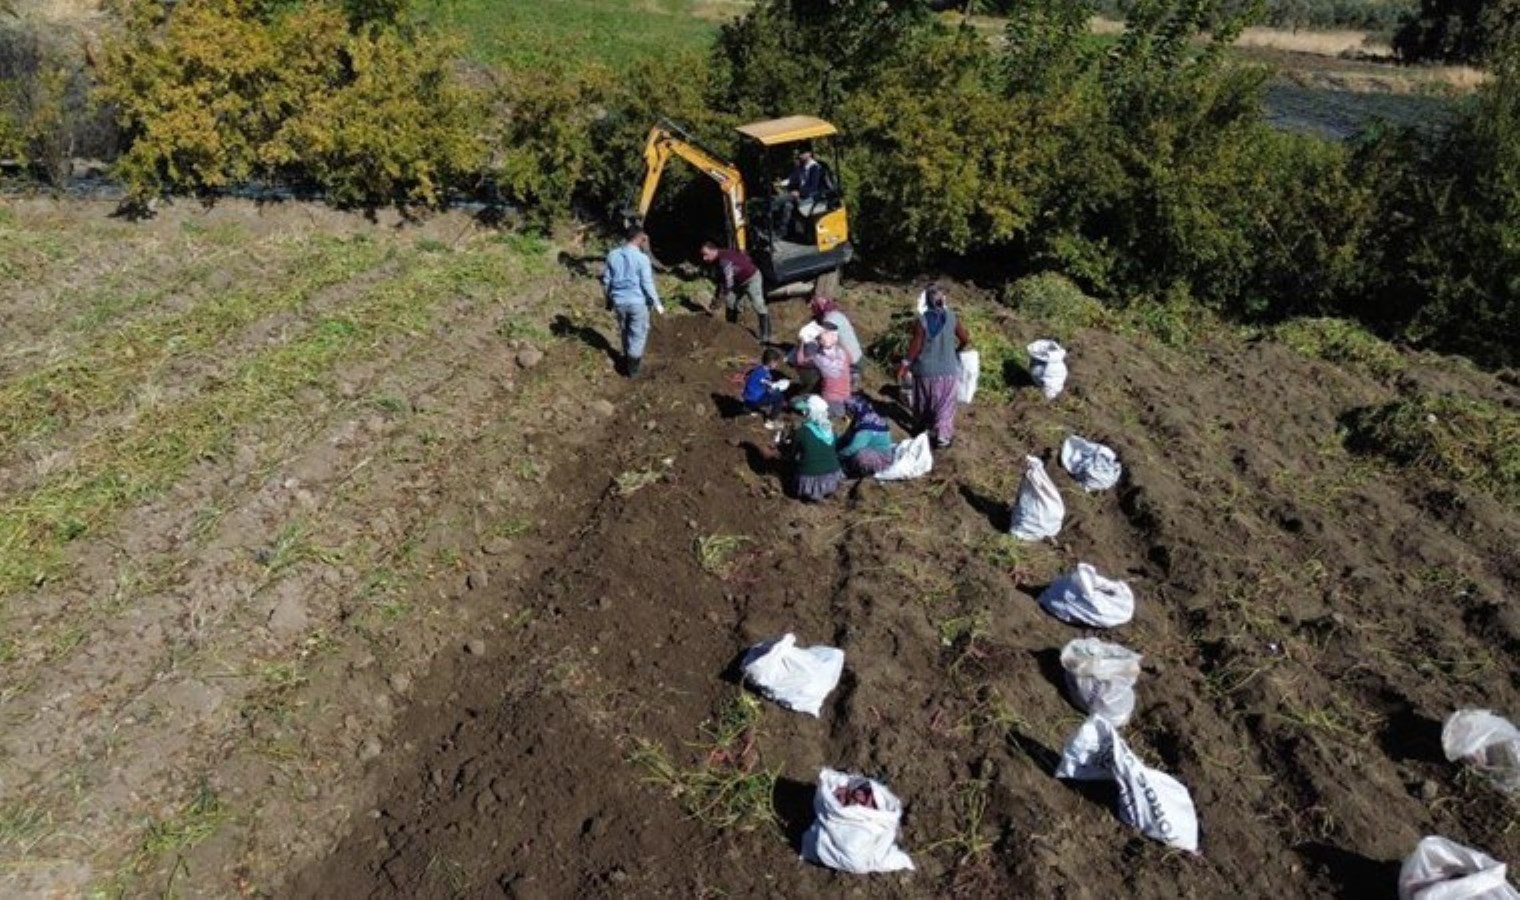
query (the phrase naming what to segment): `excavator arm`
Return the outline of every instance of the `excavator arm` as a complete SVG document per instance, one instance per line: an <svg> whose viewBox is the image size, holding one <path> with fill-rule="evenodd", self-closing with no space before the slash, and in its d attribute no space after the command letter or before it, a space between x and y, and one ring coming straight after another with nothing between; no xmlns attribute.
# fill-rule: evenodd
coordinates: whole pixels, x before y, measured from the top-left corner
<svg viewBox="0 0 1520 900"><path fill-rule="evenodd" d="M672 155L683 159L713 180L724 194L727 220L735 246L741 250L747 248L747 224L744 210L745 190L741 174L733 165L722 160L696 143L684 130L670 121L662 119L650 131L644 151L646 170L637 205L637 214L640 222L647 216L665 168Z"/></svg>

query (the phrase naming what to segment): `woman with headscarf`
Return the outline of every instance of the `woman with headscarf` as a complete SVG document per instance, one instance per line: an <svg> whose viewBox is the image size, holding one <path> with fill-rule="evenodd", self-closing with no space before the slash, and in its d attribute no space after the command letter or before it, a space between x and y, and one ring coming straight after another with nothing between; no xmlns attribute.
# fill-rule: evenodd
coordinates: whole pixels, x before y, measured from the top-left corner
<svg viewBox="0 0 1520 900"><path fill-rule="evenodd" d="M843 475L836 449L836 439L831 424L827 402L815 394L797 400L793 406L804 415L805 420L793 435L792 454L795 468L793 488L797 497L805 501L817 501L825 499L834 493L843 481Z"/></svg>
<svg viewBox="0 0 1520 900"><path fill-rule="evenodd" d="M798 367L812 367L818 372L820 380L818 391L827 404L831 417L842 417L845 413L845 403L852 394L852 380L851 369L855 361L841 344L839 329L832 323L822 323L816 346L802 345L797 348L795 362Z"/></svg>
<svg viewBox="0 0 1520 900"><path fill-rule="evenodd" d="M893 445L888 424L876 411L868 399L858 393L847 402L846 407L851 424L839 442L838 456L847 475L854 478L868 477L890 466L893 458Z"/></svg>
<svg viewBox="0 0 1520 900"><path fill-rule="evenodd" d="M863 359L863 350L851 321L834 299L823 296L815 296L810 302L811 319L821 326L831 324L837 328L841 345L852 358L852 390L858 390L860 382L860 369Z"/></svg>
<svg viewBox="0 0 1520 900"><path fill-rule="evenodd" d="M937 449L949 448L953 441L960 365L959 353L970 346L970 338L957 316L948 308L946 291L937 284L931 284L924 293L925 309L915 322L911 341L899 375L912 374L912 408L920 428L928 431Z"/></svg>

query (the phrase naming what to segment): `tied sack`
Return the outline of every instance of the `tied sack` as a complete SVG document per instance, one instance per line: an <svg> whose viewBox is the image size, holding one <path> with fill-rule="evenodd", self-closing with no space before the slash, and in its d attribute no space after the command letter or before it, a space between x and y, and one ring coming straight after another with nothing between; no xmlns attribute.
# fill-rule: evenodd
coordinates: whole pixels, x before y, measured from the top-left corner
<svg viewBox="0 0 1520 900"><path fill-rule="evenodd" d="M1466 762L1492 781L1501 791L1513 795L1520 794L1520 730L1508 720L1487 710L1465 709L1454 713L1445 723L1442 733L1442 746L1448 760Z"/></svg>
<svg viewBox="0 0 1520 900"><path fill-rule="evenodd" d="M1053 581L1040 596L1039 602L1046 611L1064 622L1103 628L1115 627L1128 623L1133 617L1135 605L1134 593L1126 583L1101 577L1092 565L1080 562L1076 570Z"/></svg>
<svg viewBox="0 0 1520 900"><path fill-rule="evenodd" d="M874 780L825 768L821 770L813 804L815 820L804 835L802 849L803 859L841 871L857 874L880 873L914 869L913 861L895 844L902 813L901 802L886 786Z"/></svg>
<svg viewBox="0 0 1520 900"><path fill-rule="evenodd" d="M959 353L960 368L957 385L957 399L959 403L970 404L973 400L979 383L980 359L979 352L975 350L966 350Z"/></svg>
<svg viewBox="0 0 1520 900"><path fill-rule="evenodd" d="M1069 691L1077 705L1090 714L1104 718L1116 726L1124 726L1132 715L1136 700L1134 685L1140 674L1141 655L1120 645L1093 638L1080 638L1070 642L1063 648L1060 658Z"/></svg>
<svg viewBox="0 0 1520 900"><path fill-rule="evenodd" d="M892 462L884 469L873 476L879 481L898 481L915 479L931 472L933 463L929 436L926 432L913 438L900 442L894 447Z"/></svg>
<svg viewBox="0 0 1520 900"><path fill-rule="evenodd" d="M1414 851L1404 861L1398 877L1398 900L1520 900L1520 893L1507 883L1506 866L1486 854L1439 836L1427 836L1421 840Z"/></svg>
<svg viewBox="0 0 1520 900"><path fill-rule="evenodd" d="M821 646L806 648L797 647L795 634L789 633L777 640L759 644L747 650L741 665L744 680L753 685L762 695L786 708L818 717L824 701L836 686L841 677L844 661L844 652L836 648Z"/></svg>
<svg viewBox="0 0 1520 900"><path fill-rule="evenodd" d="M1053 400L1063 391L1068 372L1065 360L1067 351L1054 340L1042 339L1029 344L1026 348L1031 358L1030 373L1046 399Z"/></svg>
<svg viewBox="0 0 1520 900"><path fill-rule="evenodd" d="M1086 720L1065 746L1055 777L1069 780L1114 781L1118 787L1117 812L1120 819L1146 836L1170 846L1196 853L1198 849L1198 821L1195 807L1187 788L1169 775L1143 765L1124 741L1113 724L1097 715Z"/></svg>
<svg viewBox="0 0 1520 900"><path fill-rule="evenodd" d="M1052 537L1059 533L1064 518L1065 508L1058 490L1045 471L1043 463L1036 457L1026 456L1025 471L1012 509L1010 535L1025 541L1035 541Z"/></svg>
<svg viewBox="0 0 1520 900"><path fill-rule="evenodd" d="M1060 463L1087 492L1105 491L1115 486L1120 479L1122 468L1114 451L1108 447L1075 435L1069 435L1063 443L1060 452Z"/></svg>

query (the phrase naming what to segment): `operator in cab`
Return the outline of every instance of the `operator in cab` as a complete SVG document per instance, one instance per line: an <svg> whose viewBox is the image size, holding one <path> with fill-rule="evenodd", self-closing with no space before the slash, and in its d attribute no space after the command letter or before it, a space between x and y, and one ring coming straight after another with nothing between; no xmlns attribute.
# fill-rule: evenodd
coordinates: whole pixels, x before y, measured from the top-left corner
<svg viewBox="0 0 1520 900"><path fill-rule="evenodd" d="M808 220L822 210L826 181L825 168L815 157L811 148L804 146L797 151L794 168L785 184L785 195L782 199L780 229L782 236L791 235L795 218L799 214Z"/></svg>

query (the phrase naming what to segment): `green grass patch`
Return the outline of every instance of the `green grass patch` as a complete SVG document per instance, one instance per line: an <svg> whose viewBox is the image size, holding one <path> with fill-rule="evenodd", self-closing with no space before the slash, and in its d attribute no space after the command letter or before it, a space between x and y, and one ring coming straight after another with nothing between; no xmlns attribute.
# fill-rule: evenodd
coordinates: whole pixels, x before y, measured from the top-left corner
<svg viewBox="0 0 1520 900"><path fill-rule="evenodd" d="M705 756L696 767L682 768L663 747L647 740L635 739L628 754L628 761L644 771L647 780L668 790L671 796L679 800L689 815L709 826L722 830L751 831L761 827L774 828L779 824L773 805L776 773L760 769L755 740L762 713L761 701L749 694L740 692L731 697L701 728L702 738L695 747Z"/></svg>
<svg viewBox="0 0 1520 900"><path fill-rule="evenodd" d="M0 387L0 448L50 434L89 414L123 405L161 370L189 356L221 349L233 334L276 312L300 309L318 291L344 281L377 263L384 250L371 241L316 239L314 248L291 259L289 271L296 280L273 289L235 291L209 298L184 312L165 319L134 322L81 347L68 357L32 371Z"/></svg>
<svg viewBox="0 0 1520 900"><path fill-rule="evenodd" d="M1045 272L1021 278L1006 288L1000 298L1003 303L1022 315L1035 320L1045 327L1042 335L1064 342L1068 342L1079 328L1112 327L1115 315L1097 299L1089 296L1067 277L1054 272Z"/></svg>
<svg viewBox="0 0 1520 900"><path fill-rule="evenodd" d="M467 41L467 53L478 60L529 69L599 62L618 69L672 52L705 50L718 30L718 21L697 16L699 3L692 0L475 0L431 0L422 7L424 17L439 28L459 34ZM704 11L714 9L713 4L702 4Z"/></svg>
<svg viewBox="0 0 1520 900"><path fill-rule="evenodd" d="M1294 319L1274 327L1270 333L1274 339L1303 355L1356 369L1384 379L1402 369L1400 356L1394 347L1356 323L1344 319L1324 317Z"/></svg>
<svg viewBox="0 0 1520 900"><path fill-rule="evenodd" d="M1346 447L1353 452L1381 456L1397 464L1484 490L1510 502L1520 502L1520 414L1476 398L1449 395L1421 395L1382 405L1354 410L1342 419Z"/></svg>
<svg viewBox="0 0 1520 900"><path fill-rule="evenodd" d="M329 375L336 366L374 351L383 342L424 331L441 303L480 283L507 285L519 274L515 262L504 253L481 252L458 254L415 254L396 276L370 287L342 309L285 344L265 349L238 363L225 378L180 405L155 406L130 421L102 430L80 445L70 465L33 488L0 502L0 597L67 572L63 551L70 540L100 531L123 510L172 486L193 463L230 454L238 430L253 424L296 419L307 411L299 395L306 390L334 391Z"/></svg>

